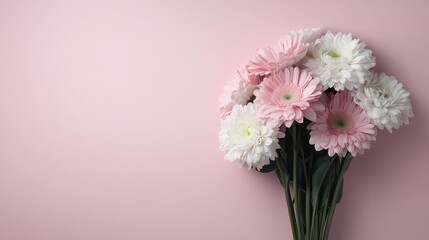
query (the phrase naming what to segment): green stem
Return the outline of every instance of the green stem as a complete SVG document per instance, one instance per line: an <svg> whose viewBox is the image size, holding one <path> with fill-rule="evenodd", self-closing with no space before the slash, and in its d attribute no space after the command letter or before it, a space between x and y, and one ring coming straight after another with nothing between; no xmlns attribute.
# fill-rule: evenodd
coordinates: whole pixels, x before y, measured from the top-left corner
<svg viewBox="0 0 429 240"><path fill-rule="evenodd" d="M328 209L328 205L330 204L327 204L323 206L322 213L319 220L321 225L320 228L321 230L318 237L320 238L318 239L323 239L324 234L326 229L325 229L327 217ZM330 162L331 160L333 164L334 161L340 161L339 157L337 160L337 155L332 156L334 157L330 157ZM338 172L339 170L339 169L335 163L335 172ZM333 189L334 191L336 190L334 189ZM331 195L330 193L329 195Z"/></svg>
<svg viewBox="0 0 429 240"><path fill-rule="evenodd" d="M310 218L311 204L310 206L311 200L311 180L309 174L307 173L306 180L306 221L306 232L307 240L311 240L311 233ZM307 164L305 164L305 171L307 172L307 168ZM310 164L310 168L308 169L311 169L311 161Z"/></svg>
<svg viewBox="0 0 429 240"><path fill-rule="evenodd" d="M298 231L297 230L298 239L300 240L302 239L303 229L300 216L299 217L300 212L299 201L299 196L297 184L298 179L297 178L297 169L298 171L297 162L297 155L299 150L298 150L297 146L296 123L293 123L291 128L291 132L293 145L293 188L295 201L295 211L297 214L296 219Z"/></svg>
<svg viewBox="0 0 429 240"><path fill-rule="evenodd" d="M313 230L315 234L314 235L314 236L318 236L319 234L318 235L319 230L318 225L319 227L319 222L318 218L314 218L316 219L316 221L314 225L314 230Z"/></svg>
<svg viewBox="0 0 429 240"><path fill-rule="evenodd" d="M301 158L303 162L304 168L304 176L306 185L305 196L305 237L307 240L311 240L311 217L310 219L311 213L311 166L312 162L310 159L309 161L306 159L304 151L302 145L300 147L301 154Z"/></svg>
<svg viewBox="0 0 429 240"><path fill-rule="evenodd" d="M289 218L290 220L293 237L295 239L297 239L296 219L291 198L289 190L289 177L284 175L283 171L283 167L279 161L281 161L281 159L277 159L276 162L278 168L276 171L276 173L278 177L282 184L284 190L285 196L287 203Z"/></svg>
<svg viewBox="0 0 429 240"><path fill-rule="evenodd" d="M317 209L318 203L318 197L313 207L313 211L311 224L311 230L312 234L314 231L314 236L315 236L319 235L317 233L317 229L318 223L314 222L319 219L316 216Z"/></svg>
<svg viewBox="0 0 429 240"><path fill-rule="evenodd" d="M327 204L323 206L322 213L320 220L322 224L325 224L326 224L325 219L326 219L327 209L328 205L327 207L328 204ZM318 237L320 238L318 239L322 239L324 233L325 232L321 231ZM324 229L324 225L322 225L321 228L322 229Z"/></svg>
<svg viewBox="0 0 429 240"><path fill-rule="evenodd" d="M324 228L324 235L323 240L329 240L329 238L330 228L333 220L333 216L335 211L336 206L341 184L340 183L343 179L344 175L352 160L352 158L349 153L341 163L340 172L336 183L334 195L332 200L328 215L328 219L327 220L326 225Z"/></svg>

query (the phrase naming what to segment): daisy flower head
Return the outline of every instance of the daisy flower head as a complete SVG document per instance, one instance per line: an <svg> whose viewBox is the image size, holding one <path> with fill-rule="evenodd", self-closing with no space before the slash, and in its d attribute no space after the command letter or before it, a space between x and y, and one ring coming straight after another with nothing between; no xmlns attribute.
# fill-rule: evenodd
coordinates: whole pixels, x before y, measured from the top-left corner
<svg viewBox="0 0 429 240"><path fill-rule="evenodd" d="M279 142L278 138L284 138L284 133L280 132L278 128L274 127L270 127L261 122L256 116L255 106L251 103L250 103L246 105L235 105L230 115L225 118L221 124L221 130L219 134L220 150L226 151L225 159L234 162L240 166L244 166L250 168L254 167L260 170L263 166L267 165L278 156L276 150L280 148Z"/></svg>
<svg viewBox="0 0 429 240"><path fill-rule="evenodd" d="M292 36L302 36L302 42L308 43L312 43L317 39L318 39L325 33L325 29L322 27L318 27L320 28L310 28L300 29L297 31L291 31L290 34Z"/></svg>
<svg viewBox="0 0 429 240"><path fill-rule="evenodd" d="M372 124L362 108L356 104L350 91L340 91L335 94L325 95L324 97L326 105L325 111L319 113L317 121L309 124L308 128L310 131L310 144L314 145L315 149L318 151L326 149L328 150L328 155L332 157L336 154L341 157L345 157L348 151L355 157L358 153L363 154L365 150L370 148L370 142L375 140L376 134L375 126Z"/></svg>
<svg viewBox="0 0 429 240"><path fill-rule="evenodd" d="M316 121L316 112L324 110L324 106L318 100L322 93L322 87L319 83L319 78L313 78L306 70L302 71L297 67L294 68L290 67L282 71L276 72L265 78L260 85L259 89L255 90L255 105L257 109L258 116L265 121L271 126L280 126L284 123L286 127L290 127L294 121L302 123L304 117L311 121Z"/></svg>
<svg viewBox="0 0 429 240"><path fill-rule="evenodd" d="M309 43L303 42L303 36L297 35L295 36L287 35L276 44L276 45L261 49L260 48L254 58L250 60L246 66L251 74L260 75L267 75L275 71L283 70L285 68L293 65L299 61L304 58L307 52Z"/></svg>
<svg viewBox="0 0 429 240"><path fill-rule="evenodd" d="M311 71L313 75L320 78L324 90L333 87L336 91L347 89L352 90L363 84L369 75L369 70L375 66L375 59L372 55L372 51L366 48L366 44L358 39L353 39L351 34L338 33L335 35L329 32L314 42L309 54L313 57L308 58L304 65L306 67Z"/></svg>
<svg viewBox="0 0 429 240"><path fill-rule="evenodd" d="M356 101L366 112L370 119L378 128L382 130L385 128L391 133L393 128L396 129L403 124L409 124L409 118L414 117L410 97L410 93L399 83L395 77L389 76L384 73L379 74L373 73L369 81L357 89L355 96Z"/></svg>
<svg viewBox="0 0 429 240"><path fill-rule="evenodd" d="M241 66L240 68L236 69L234 76L226 85L222 94L219 99L220 103L219 111L220 109L222 120L231 113L232 109L235 105L244 105L248 103L252 98L254 90L258 87L258 84L262 81L262 77L255 75L250 75L245 67Z"/></svg>

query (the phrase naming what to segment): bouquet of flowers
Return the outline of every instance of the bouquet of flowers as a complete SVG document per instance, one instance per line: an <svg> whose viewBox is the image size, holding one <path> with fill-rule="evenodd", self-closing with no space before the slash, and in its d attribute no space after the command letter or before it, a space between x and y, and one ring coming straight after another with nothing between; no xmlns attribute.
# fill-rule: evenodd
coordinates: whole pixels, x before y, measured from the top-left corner
<svg viewBox="0 0 429 240"><path fill-rule="evenodd" d="M353 158L370 148L371 142L375 140L378 129L386 129L390 132L403 124L407 124L413 115L409 92L405 90L395 77L382 73L376 73L371 70L375 65L375 59L367 45L358 39L353 38L351 34L333 33L322 28L313 28L291 32L275 44L266 48L259 49L253 58L236 70L235 75L225 88L221 98L221 129L219 135L220 149L226 152L225 159L262 173L275 172L284 190L294 240L328 240L331 225L337 203L341 200L344 182L343 177Z"/></svg>

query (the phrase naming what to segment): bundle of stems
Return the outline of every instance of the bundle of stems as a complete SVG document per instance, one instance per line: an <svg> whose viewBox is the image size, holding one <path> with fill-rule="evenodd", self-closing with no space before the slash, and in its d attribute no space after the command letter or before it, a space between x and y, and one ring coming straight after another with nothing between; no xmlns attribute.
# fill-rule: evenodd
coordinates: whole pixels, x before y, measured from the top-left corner
<svg viewBox="0 0 429 240"><path fill-rule="evenodd" d="M285 130L286 136L280 143L282 148L278 150L279 157L269 165L259 171L264 172L275 171L284 191L294 240L329 240L329 234L335 211L336 206L341 200L344 182L344 175L352 160L352 156L348 153L345 157L329 156L327 151L315 151L314 146L309 144L309 133L307 126L309 122L305 122L301 124L295 122L291 127Z"/></svg>

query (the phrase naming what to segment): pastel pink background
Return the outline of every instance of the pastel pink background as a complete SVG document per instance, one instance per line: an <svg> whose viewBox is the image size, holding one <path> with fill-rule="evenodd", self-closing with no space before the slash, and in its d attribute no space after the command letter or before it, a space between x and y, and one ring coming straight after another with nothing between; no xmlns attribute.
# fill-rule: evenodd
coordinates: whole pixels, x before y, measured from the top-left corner
<svg viewBox="0 0 429 240"><path fill-rule="evenodd" d="M150 239L231 240L292 239L283 195L275 176L271 174L265 175L239 168L223 159L223 153L218 151L217 133L219 129L218 96L235 68L253 54L257 48L269 45L290 30L323 25L331 30L350 32L367 42L377 59L377 70L396 76L412 94L415 115L410 124L391 134L381 132L371 150L355 159L347 175L345 194L334 219L332 240L428 239L429 164L427 152L429 139L428 79L429 33L426 1L288 1L224 0L210 1L114 1L110 0L38 1L24 1L0 0L0 240L125 240Z"/></svg>

